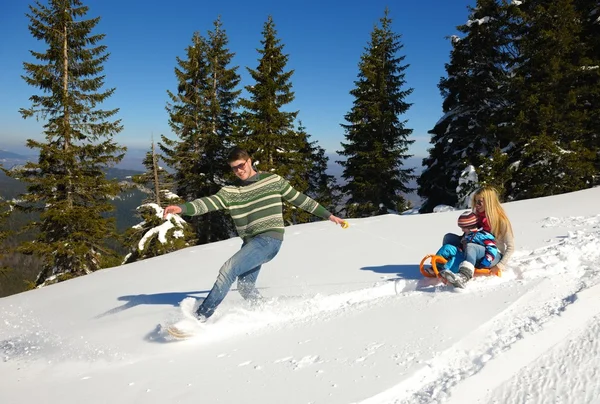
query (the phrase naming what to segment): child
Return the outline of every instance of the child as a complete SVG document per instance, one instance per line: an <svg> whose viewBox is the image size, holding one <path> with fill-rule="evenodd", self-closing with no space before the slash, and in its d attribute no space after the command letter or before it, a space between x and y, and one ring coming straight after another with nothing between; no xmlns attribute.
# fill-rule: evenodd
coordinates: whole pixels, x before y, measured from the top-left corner
<svg viewBox="0 0 600 404"><path fill-rule="evenodd" d="M476 262L478 268L489 268L495 265L500 257L498 249L495 242L494 236L490 233L477 227L478 219L475 213L468 211L461 214L458 220L458 226L463 230L463 235L459 246L448 244L443 245L436 254L445 258L447 262L440 270L440 276L447 282L456 287L464 288L467 281L471 278L475 268L471 262ZM475 257L467 257L465 253L465 247L468 243L472 243L481 246L481 247L474 250Z"/></svg>

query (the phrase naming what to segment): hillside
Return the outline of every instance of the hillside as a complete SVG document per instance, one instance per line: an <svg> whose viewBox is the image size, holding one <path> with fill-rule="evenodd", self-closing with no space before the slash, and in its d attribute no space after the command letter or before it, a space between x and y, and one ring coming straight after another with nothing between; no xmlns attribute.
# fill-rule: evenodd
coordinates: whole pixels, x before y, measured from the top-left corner
<svg viewBox="0 0 600 404"><path fill-rule="evenodd" d="M417 266L423 256L436 251L444 232L455 231L458 212L403 216L391 215L350 221L351 227L345 231L327 221L289 227L280 254L263 268L257 284L266 301L257 307L245 304L234 288L216 313L193 340L173 342L161 332L161 327L182 318L178 305L186 297L202 298L212 285L221 264L240 248L238 239L189 248L160 257L110 269L41 289L0 299L0 344L4 361L0 368L1 402L122 403L292 403L361 404L424 403L594 403L600 395L600 344L597 337L600 317L600 250L596 247L600 241L600 187L574 193L505 204L515 230L516 251L509 269L502 277L477 277L462 293L420 276Z"/></svg>

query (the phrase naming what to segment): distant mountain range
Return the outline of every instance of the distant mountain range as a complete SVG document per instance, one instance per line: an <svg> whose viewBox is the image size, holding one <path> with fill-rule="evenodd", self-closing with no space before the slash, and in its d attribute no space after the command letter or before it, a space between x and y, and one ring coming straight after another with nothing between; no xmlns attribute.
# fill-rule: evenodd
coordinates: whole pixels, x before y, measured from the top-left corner
<svg viewBox="0 0 600 404"><path fill-rule="evenodd" d="M26 158L25 156L15 153L9 151L1 150L0 151L0 160L9 159L22 159Z"/></svg>
<svg viewBox="0 0 600 404"><path fill-rule="evenodd" d="M10 168L16 165L20 165L24 164L28 161L32 160L37 157L33 155L31 156L27 156L5 150L0 150L0 164L5 168Z"/></svg>
<svg viewBox="0 0 600 404"><path fill-rule="evenodd" d="M132 188L120 194L113 202L116 210L112 215L116 218L117 227L120 232L140 222L139 218L136 214L136 209L147 196L138 189ZM18 199L20 195L26 192L26 183L9 177L2 171L0 171L0 198L5 200ZM25 163L30 159L35 159L35 157L29 157L5 151L0 151L0 162L5 168L9 168L21 165ZM141 173L141 171L117 168L111 168L106 171L106 177L120 181L129 181L131 176Z"/></svg>
<svg viewBox="0 0 600 404"><path fill-rule="evenodd" d="M6 150L0 150L0 164L5 168L9 169L17 165L22 165L29 161L34 161L38 158L36 154L28 154L18 153ZM142 163L145 156L146 151L137 150L133 149L133 150L128 151L123 159L115 168L129 170L133 170L141 172L145 169Z"/></svg>

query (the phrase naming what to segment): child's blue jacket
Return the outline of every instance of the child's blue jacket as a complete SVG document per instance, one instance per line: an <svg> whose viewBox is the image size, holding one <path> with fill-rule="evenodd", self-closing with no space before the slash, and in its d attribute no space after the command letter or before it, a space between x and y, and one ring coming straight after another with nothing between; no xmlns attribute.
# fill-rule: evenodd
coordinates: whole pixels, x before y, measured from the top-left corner
<svg viewBox="0 0 600 404"><path fill-rule="evenodd" d="M441 256L449 261L443 267L457 273L460 265L467 258L462 246L471 243L481 245L485 247L485 255L477 262L473 263L476 268L489 268L496 257L500 253L496 245L494 236L490 233L483 230L479 230L463 235L460 247L449 244L443 245L436 254Z"/></svg>

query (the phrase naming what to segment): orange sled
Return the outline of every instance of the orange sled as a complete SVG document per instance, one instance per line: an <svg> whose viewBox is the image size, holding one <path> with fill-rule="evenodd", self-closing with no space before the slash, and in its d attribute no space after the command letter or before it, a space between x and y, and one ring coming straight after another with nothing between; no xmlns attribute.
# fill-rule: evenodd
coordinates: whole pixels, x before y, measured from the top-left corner
<svg viewBox="0 0 600 404"><path fill-rule="evenodd" d="M441 256L435 255L426 255L420 263L420 271L424 277L435 277L439 278L439 271L437 267L438 264L444 264L448 261ZM502 276L502 272L500 269L494 270L487 268L475 268L475 275L491 275ZM431 274L424 269L427 259L431 259L431 266L435 275Z"/></svg>

